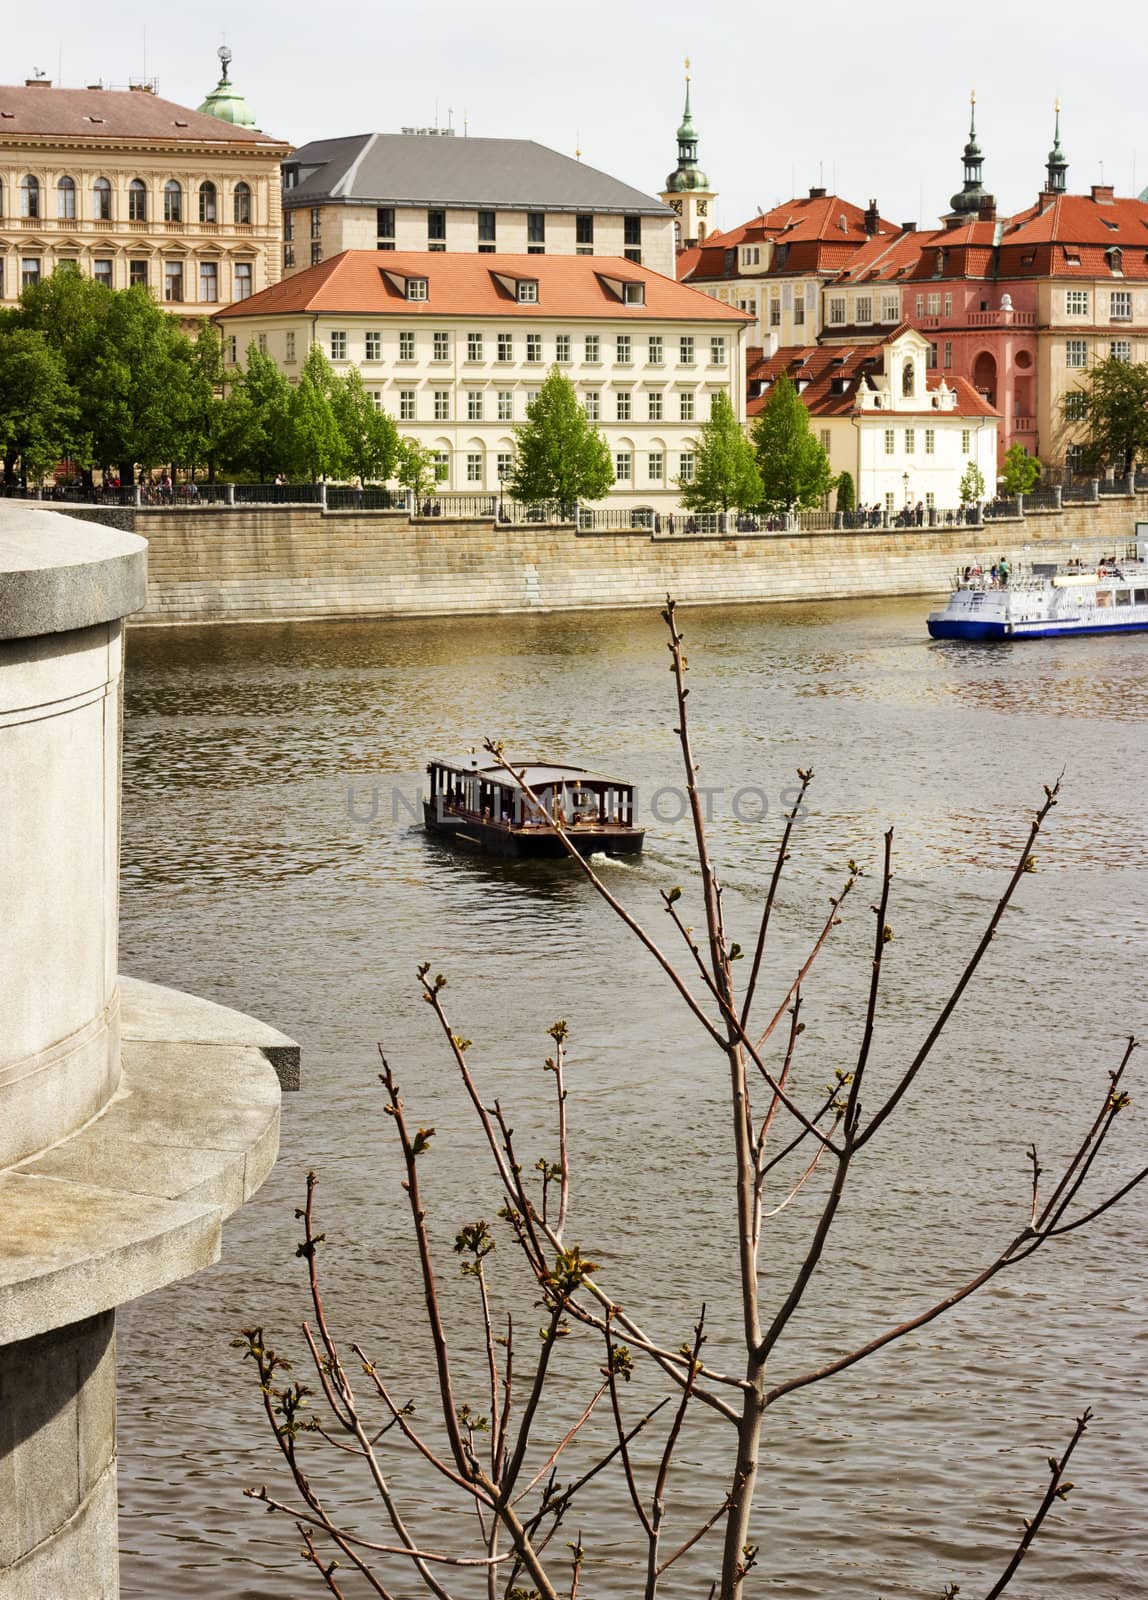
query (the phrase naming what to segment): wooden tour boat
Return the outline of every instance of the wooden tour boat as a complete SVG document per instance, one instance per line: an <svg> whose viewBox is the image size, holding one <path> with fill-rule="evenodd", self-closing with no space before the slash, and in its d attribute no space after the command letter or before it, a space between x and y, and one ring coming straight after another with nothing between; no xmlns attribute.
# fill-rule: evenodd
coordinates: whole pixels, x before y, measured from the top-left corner
<svg viewBox="0 0 1148 1600"><path fill-rule="evenodd" d="M428 762L429 792L423 802L426 830L465 848L521 857L557 857L566 854L556 822L579 854L629 855L641 851L645 831L634 824L634 786L569 765L530 760L514 767L522 779L474 754L459 763ZM526 786L538 797L539 806L530 799Z"/></svg>

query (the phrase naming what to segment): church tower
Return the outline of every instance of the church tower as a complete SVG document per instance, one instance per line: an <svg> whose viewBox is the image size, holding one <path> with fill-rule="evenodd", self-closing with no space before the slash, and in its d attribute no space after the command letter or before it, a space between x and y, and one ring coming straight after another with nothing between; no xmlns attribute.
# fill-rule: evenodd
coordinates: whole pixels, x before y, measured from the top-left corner
<svg viewBox="0 0 1148 1600"><path fill-rule="evenodd" d="M716 194L709 186L708 178L698 165L697 155L698 137L691 115L689 61L687 57L685 101L683 119L677 133L678 159L676 170L667 176L666 187L660 197L678 213L678 248L688 248L703 241L709 232L713 231Z"/></svg>
<svg viewBox="0 0 1148 1600"><path fill-rule="evenodd" d="M1056 118L1053 148L1049 152L1046 169L1047 177L1045 192L1055 195L1066 193L1068 162L1061 145L1059 124L1060 106L1059 98L1056 102Z"/></svg>
<svg viewBox="0 0 1148 1600"><path fill-rule="evenodd" d="M945 220L951 225L974 221L983 210L993 212L995 204L994 197L984 189L982 178L983 154L977 140L975 125L975 91L970 96L971 107L969 136L963 152L963 164L964 180L962 189L951 197L951 210Z"/></svg>

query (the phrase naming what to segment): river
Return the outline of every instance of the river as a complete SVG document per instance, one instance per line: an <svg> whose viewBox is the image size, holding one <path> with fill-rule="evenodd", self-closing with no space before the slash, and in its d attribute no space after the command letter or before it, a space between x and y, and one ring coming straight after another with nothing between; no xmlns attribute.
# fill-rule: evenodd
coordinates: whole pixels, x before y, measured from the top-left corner
<svg viewBox="0 0 1148 1600"><path fill-rule="evenodd" d="M665 940L658 891L676 884L699 923L662 622L654 613L144 631L130 635L125 709L121 969L259 1014L302 1043L303 1089L284 1099L281 1160L260 1195L227 1224L219 1266L124 1309L119 1326L123 1594L131 1600L280 1600L324 1591L299 1560L295 1530L242 1498L245 1484L282 1484L249 1369L229 1341L253 1323L298 1355L304 1298L293 1212L314 1167L333 1314L425 1408L429 1354L375 1044L383 1042L415 1122L437 1128L422 1174L453 1313L456 1227L499 1206L451 1065L414 978L419 959L448 974L450 1011L485 1087L505 1095L529 1158L550 1155L546 1027L559 1016L571 1024L572 1238L582 1241L627 1309L676 1347L706 1300L712 1361L730 1355L734 1237L724 1068L654 966L570 866L463 859L428 841L411 817L423 763L497 735L514 754L553 752L637 782L649 841L639 864L604 866L607 882ZM917 1311L967 1278L1026 1222L1030 1141L1049 1174L1098 1106L1125 1035L1148 1027L1142 982L1148 893L1143 816L1148 786L1148 636L1050 641L1006 648L929 643L918 601L685 610L693 727L734 936L748 944L796 768L816 770L807 814L797 826L762 1003L775 1002L851 860L875 870L884 827L895 826L894 932L869 1088L874 1106L929 1024L1002 887L1043 787L1064 770L1063 796L986 963L922 1079L859 1168L815 1289L778 1354L778 1373L798 1373ZM1003 1567L1083 1406L1097 1414L1072 1463L1076 1489L1047 1525L1009 1595L1114 1600L1148 1594L1148 1265L1144 1245L1148 1195L1141 1195L994 1282L981 1297L854 1370L780 1403L767 1419L751 1595L853 1600L983 1593ZM856 1051L876 884L863 878L807 991L797 1084L811 1098ZM721 1500L729 1456L723 1423L688 1428L670 1490L671 1539L684 1539ZM619 1600L640 1590L625 1554L629 1504L616 1476L583 1526L586 1600ZM768 1232L762 1277L772 1305L807 1239L819 1196L816 1179ZM1114 1182L1143 1159L1145 1058L1107 1163ZM446 1492L408 1464L397 1479L426 1538L450 1528ZM704 1596L718 1552L705 1542L666 1578L666 1596ZM332 1492L360 1516L379 1519L341 1460ZM573 1361L556 1394L562 1415L583 1396Z"/></svg>

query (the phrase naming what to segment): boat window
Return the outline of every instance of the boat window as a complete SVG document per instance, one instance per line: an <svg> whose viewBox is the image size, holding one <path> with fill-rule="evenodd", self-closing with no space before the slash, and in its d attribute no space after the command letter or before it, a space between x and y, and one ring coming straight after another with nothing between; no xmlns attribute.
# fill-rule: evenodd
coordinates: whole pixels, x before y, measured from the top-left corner
<svg viewBox="0 0 1148 1600"><path fill-rule="evenodd" d="M1138 605L1148 605L1148 588L1137 588L1134 592L1134 603Z"/></svg>
<svg viewBox="0 0 1148 1600"><path fill-rule="evenodd" d="M1129 606L1132 602L1131 590L1126 589L1121 589L1116 591L1115 601L1117 606Z"/></svg>
<svg viewBox="0 0 1148 1600"><path fill-rule="evenodd" d="M1098 590L1096 596L1096 603L1098 607L1112 607L1112 591Z"/></svg>

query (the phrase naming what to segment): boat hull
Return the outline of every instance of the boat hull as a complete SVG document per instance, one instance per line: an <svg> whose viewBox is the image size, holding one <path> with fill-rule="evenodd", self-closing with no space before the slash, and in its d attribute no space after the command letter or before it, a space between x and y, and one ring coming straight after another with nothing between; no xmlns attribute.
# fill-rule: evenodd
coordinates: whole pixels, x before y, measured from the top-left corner
<svg viewBox="0 0 1148 1600"><path fill-rule="evenodd" d="M425 826L429 835L463 850L524 859L555 859L568 854L556 830L547 826L517 827L496 824L479 819L442 814L427 801L424 805ZM644 842L644 829L616 827L609 828L580 827L568 831L566 837L581 855L605 854L609 856L626 856L640 853Z"/></svg>
<svg viewBox="0 0 1148 1600"><path fill-rule="evenodd" d="M1148 619L1098 624L1072 620L1053 622L1011 623L986 619L952 618L941 615L928 618L927 625L930 636L940 640L960 640L978 642L1057 638L1087 635L1091 636L1148 631Z"/></svg>

